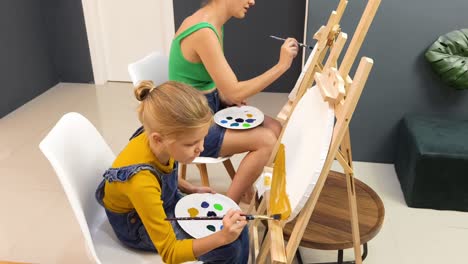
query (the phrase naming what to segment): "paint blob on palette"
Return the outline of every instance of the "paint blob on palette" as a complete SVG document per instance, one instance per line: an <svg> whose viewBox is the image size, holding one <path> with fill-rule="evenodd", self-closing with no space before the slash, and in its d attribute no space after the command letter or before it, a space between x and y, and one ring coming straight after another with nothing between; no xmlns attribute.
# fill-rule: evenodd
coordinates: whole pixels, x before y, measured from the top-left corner
<svg viewBox="0 0 468 264"><path fill-rule="evenodd" d="M193 194L183 197L177 204L175 210L175 217L195 217L197 216L202 217L208 216L206 217L223 216L230 209L240 209L234 201L224 195L218 194L202 193L204 194ZM223 227L222 220L179 220L178 223L186 232L195 238L199 238L207 236L215 232L220 231Z"/></svg>
<svg viewBox="0 0 468 264"><path fill-rule="evenodd" d="M207 217L215 217L219 215L215 212L222 212L223 208L222 204L216 203L212 205L213 210L215 211L208 211L206 214ZM204 216L199 214L199 212L196 208L192 207L187 210L188 213L191 217ZM216 232L217 230L215 226L211 224L209 224L205 227L212 232ZM210 208L210 203L205 201L203 201L200 206L206 209ZM221 225L220 224L219 230L221 230L223 226Z"/></svg>
<svg viewBox="0 0 468 264"><path fill-rule="evenodd" d="M264 114L258 109L254 107L250 106L243 106L239 107L235 106L221 110L214 115L214 119L217 124L223 127L231 129L248 129L253 128L263 123L264 119Z"/></svg>

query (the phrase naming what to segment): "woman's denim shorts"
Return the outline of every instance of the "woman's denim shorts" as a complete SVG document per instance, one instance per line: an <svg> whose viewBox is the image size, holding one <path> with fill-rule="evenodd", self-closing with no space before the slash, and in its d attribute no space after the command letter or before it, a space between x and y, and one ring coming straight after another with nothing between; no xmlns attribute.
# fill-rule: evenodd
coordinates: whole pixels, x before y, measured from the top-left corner
<svg viewBox="0 0 468 264"><path fill-rule="evenodd" d="M220 126L214 123L210 128L208 133L204 140L204 151L199 156L206 157L211 157L215 158L219 157L219 153L223 142L226 129ZM223 108L225 108L221 104L219 97L218 91L214 89L214 91L210 93L205 95L208 101L208 103L214 114Z"/></svg>

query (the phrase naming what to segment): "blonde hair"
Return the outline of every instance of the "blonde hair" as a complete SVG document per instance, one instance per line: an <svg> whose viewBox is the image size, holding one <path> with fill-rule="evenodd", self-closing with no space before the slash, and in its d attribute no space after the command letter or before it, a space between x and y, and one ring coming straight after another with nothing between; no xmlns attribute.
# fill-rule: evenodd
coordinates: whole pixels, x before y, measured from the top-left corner
<svg viewBox="0 0 468 264"><path fill-rule="evenodd" d="M166 82L156 87L152 81L141 81L134 91L135 97L141 102L137 110L139 119L148 133L156 132L164 136L170 136L179 135L187 130L199 128L212 124L213 120L213 116L206 98L202 93L190 86L179 82L171 81Z"/></svg>

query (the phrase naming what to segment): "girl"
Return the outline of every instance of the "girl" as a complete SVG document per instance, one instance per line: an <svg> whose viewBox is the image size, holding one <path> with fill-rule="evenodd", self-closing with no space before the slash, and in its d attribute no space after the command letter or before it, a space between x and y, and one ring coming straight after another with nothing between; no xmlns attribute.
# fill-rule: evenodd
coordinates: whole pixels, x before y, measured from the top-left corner
<svg viewBox="0 0 468 264"><path fill-rule="evenodd" d="M186 83L203 92L208 99L210 106L215 113L225 106L243 104L247 98L263 90L288 70L298 51L298 45L296 39L288 38L282 46L278 63L263 74L247 81L239 81L226 60L223 53L223 25L232 17L240 19L244 18L250 8L255 4L255 0L210 0L200 9L184 20L177 32L172 43L169 61L169 79ZM238 153L249 152L240 164L230 187L227 192L227 196L237 202L241 201L242 194L246 191L243 201L249 202L253 194L252 184L260 174L267 161L281 131L281 123L270 117L266 116L263 126L248 130L228 130L216 125L211 127L205 141L204 150L200 155L209 157L228 156Z"/></svg>
<svg viewBox="0 0 468 264"><path fill-rule="evenodd" d="M111 168L104 173L104 178L96 192L96 197L105 210L110 223L119 240L127 246L148 251L157 251L166 263L178 263L197 259L209 263L248 263L248 235L245 217L241 216L239 211L229 211L223 219L223 229L207 237L199 239L193 239L183 231L176 221L170 222L163 220L167 217L174 217L175 205L181 197L178 188L187 193L200 192L213 192L209 187L196 187L183 180L178 181L178 161L189 163L202 153L204 139L212 122L212 114L205 97L199 92L187 85L175 82L168 82L156 87L149 81L143 81L135 90L135 96L141 103L138 109L138 117L145 129L134 135L122 152L118 155Z"/></svg>

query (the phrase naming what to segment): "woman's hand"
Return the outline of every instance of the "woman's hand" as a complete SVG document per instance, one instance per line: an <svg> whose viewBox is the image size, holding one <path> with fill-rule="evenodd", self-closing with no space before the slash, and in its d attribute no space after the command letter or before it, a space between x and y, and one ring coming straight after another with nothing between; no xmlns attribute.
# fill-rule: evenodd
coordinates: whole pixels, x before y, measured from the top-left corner
<svg viewBox="0 0 468 264"><path fill-rule="evenodd" d="M278 64L286 68L284 69L289 69L292 63L292 60L297 56L298 52L298 43L296 39L292 38L287 38L281 47L280 56L280 58Z"/></svg>
<svg viewBox="0 0 468 264"><path fill-rule="evenodd" d="M219 98L222 106L229 107L234 106L238 106L247 105L247 101L246 100L242 100L240 103L236 103L232 102L225 97L221 92L221 91L218 90Z"/></svg>
<svg viewBox="0 0 468 264"><path fill-rule="evenodd" d="M246 220L245 216L241 216L242 211L230 209L225 215L223 219L223 228L221 231L225 240L226 244L232 243L234 241L238 238L243 229L247 224L247 220Z"/></svg>
<svg viewBox="0 0 468 264"><path fill-rule="evenodd" d="M192 193L210 193L215 194L216 192L214 190L209 187L205 186L193 186L192 191Z"/></svg>

